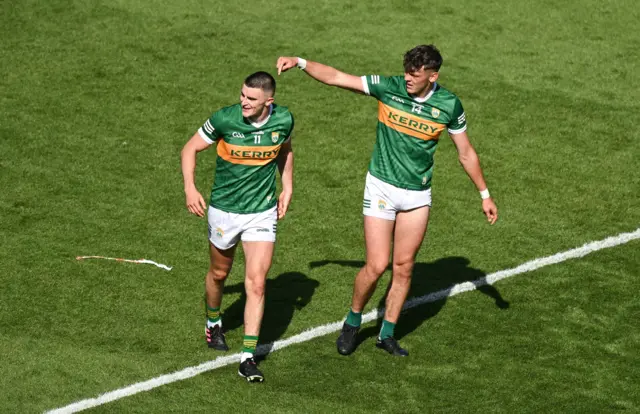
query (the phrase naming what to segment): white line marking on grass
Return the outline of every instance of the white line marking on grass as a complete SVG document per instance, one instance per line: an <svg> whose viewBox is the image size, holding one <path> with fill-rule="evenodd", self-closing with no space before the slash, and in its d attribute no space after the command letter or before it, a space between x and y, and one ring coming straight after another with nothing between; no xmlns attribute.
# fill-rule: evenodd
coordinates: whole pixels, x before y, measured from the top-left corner
<svg viewBox="0 0 640 414"><path fill-rule="evenodd" d="M495 272L475 281L458 284L446 289L408 300L403 309L407 309L472 290L485 285L490 285L500 280L575 258L579 258L596 251L617 246L640 238L640 227L633 232L619 234L600 241L591 242L577 248L542 258L532 260L514 268ZM73 413L98 406L164 385L194 377L202 373L239 362L240 353L217 358L199 365L130 385L126 387L102 394L95 398L85 399L60 408L49 411L46 413ZM262 355L299 343L305 342L340 330L343 320L313 328L283 340L276 341L272 344L258 346L257 354ZM379 310L375 309L363 315L363 323L372 321L378 318Z"/></svg>

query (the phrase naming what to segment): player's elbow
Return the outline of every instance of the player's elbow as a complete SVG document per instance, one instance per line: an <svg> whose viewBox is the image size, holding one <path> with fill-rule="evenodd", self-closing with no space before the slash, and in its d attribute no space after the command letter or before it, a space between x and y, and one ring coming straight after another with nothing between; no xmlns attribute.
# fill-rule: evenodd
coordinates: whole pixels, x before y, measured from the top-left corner
<svg viewBox="0 0 640 414"><path fill-rule="evenodd" d="M465 164L477 160L477 155L475 151L472 146L468 146L463 149L459 151L458 156L460 163Z"/></svg>
<svg viewBox="0 0 640 414"><path fill-rule="evenodd" d="M339 84L337 77L332 77L325 79L324 83L329 86L338 86Z"/></svg>
<svg viewBox="0 0 640 414"><path fill-rule="evenodd" d="M189 158L195 158L196 150L192 144L191 146L189 142L182 148L181 153L181 157L182 159Z"/></svg>
<svg viewBox="0 0 640 414"><path fill-rule="evenodd" d="M344 73L337 70L332 75L327 77L326 82L327 85L339 87L344 87L344 86L347 82L347 80L348 76Z"/></svg>

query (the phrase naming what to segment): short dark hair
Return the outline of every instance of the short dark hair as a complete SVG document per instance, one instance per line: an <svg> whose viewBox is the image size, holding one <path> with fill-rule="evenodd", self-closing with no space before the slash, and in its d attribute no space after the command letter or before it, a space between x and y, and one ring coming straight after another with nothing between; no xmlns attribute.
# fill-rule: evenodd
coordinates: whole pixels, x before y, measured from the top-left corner
<svg viewBox="0 0 640 414"><path fill-rule="evenodd" d="M430 44L428 45L421 45L417 46L405 53L403 63L405 72L410 72L420 70L423 66L425 70L429 69L439 71L443 61L442 57L435 45Z"/></svg>
<svg viewBox="0 0 640 414"><path fill-rule="evenodd" d="M252 74L247 77L244 82L245 85L250 88L259 88L273 96L275 94L276 86L276 82L272 75L268 73L263 71L259 71Z"/></svg>

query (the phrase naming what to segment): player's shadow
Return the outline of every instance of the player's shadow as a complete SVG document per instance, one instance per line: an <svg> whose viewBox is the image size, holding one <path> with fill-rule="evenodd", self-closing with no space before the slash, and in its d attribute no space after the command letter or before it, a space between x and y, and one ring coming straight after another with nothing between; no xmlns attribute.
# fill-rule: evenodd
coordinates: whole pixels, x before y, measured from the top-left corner
<svg viewBox="0 0 640 414"><path fill-rule="evenodd" d="M510 305L494 286L486 284L486 274L480 270L468 266L470 262L466 257L446 257L431 263L416 263L413 272L411 286L405 305L412 303L423 303L403 311L394 333L396 338L399 339L417 329L422 323L438 314L445 304L455 285L467 282L475 284L475 289L491 298L499 309L507 309ZM378 334L382 321L386 297L386 293L377 304L378 317L376 326L363 329L359 335L359 343L370 337ZM332 264L352 267L358 269L365 264L361 261L335 260L325 260L310 263L311 268ZM345 305L345 312L349 309L350 303ZM391 271L390 265L386 271ZM379 283L378 288L382 288Z"/></svg>
<svg viewBox="0 0 640 414"><path fill-rule="evenodd" d="M299 272L286 272L272 279L267 279L265 289L265 310L259 337L260 348L259 353L266 356L271 350L275 341L279 339L285 332L293 318L295 311L303 308L309 304L316 289L320 283ZM226 331L232 330L242 327L244 323L244 312L246 297L244 282L225 287L224 293L241 293L241 297L223 311L223 326Z"/></svg>

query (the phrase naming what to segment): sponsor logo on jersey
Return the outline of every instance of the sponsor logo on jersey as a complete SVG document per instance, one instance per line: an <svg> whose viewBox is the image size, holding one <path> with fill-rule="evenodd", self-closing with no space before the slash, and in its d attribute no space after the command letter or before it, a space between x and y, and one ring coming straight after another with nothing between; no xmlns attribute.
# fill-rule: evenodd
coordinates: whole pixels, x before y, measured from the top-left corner
<svg viewBox="0 0 640 414"><path fill-rule="evenodd" d="M431 114L433 118L438 118L440 114L440 110L436 108L432 108L431 110Z"/></svg>
<svg viewBox="0 0 640 414"><path fill-rule="evenodd" d="M384 210L386 207L386 202L384 200L380 199L378 201L378 206L379 210Z"/></svg>
<svg viewBox="0 0 640 414"><path fill-rule="evenodd" d="M265 165L273 161L278 156L281 147L280 145L266 146L257 146L239 145L231 144L223 140L218 143L217 148L218 156L224 160L233 164L252 165L254 166Z"/></svg>
<svg viewBox="0 0 640 414"><path fill-rule="evenodd" d="M279 152L279 148L269 151L244 150L231 149L230 154L233 157L241 158L260 159L266 159L275 158Z"/></svg>
<svg viewBox="0 0 640 414"><path fill-rule="evenodd" d="M378 120L388 127L401 133L423 140L436 140L439 136L446 126L442 124L423 118L425 116L423 113L422 117L396 109L379 101Z"/></svg>
<svg viewBox="0 0 640 414"><path fill-rule="evenodd" d="M277 142L279 138L279 133L277 132L272 132L271 137L273 143Z"/></svg>

